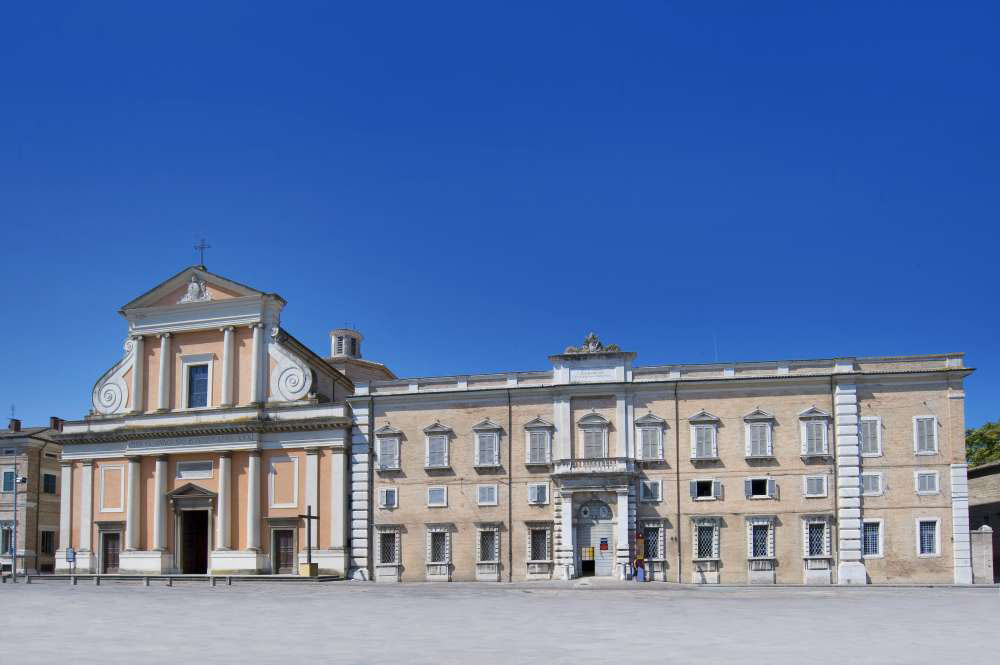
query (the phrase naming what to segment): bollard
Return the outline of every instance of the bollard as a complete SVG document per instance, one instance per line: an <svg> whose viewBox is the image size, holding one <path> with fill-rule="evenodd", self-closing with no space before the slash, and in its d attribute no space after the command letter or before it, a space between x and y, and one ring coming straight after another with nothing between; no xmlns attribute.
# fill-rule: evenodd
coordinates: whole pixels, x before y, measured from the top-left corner
<svg viewBox="0 0 1000 665"><path fill-rule="evenodd" d="M26 575L25 579L25 583L27 584L31 584L31 577L30 575Z"/></svg>
<svg viewBox="0 0 1000 665"><path fill-rule="evenodd" d="M100 577L99 575L95 575L94 578L94 582L95 586L99 586L100 584Z"/></svg>
<svg viewBox="0 0 1000 665"><path fill-rule="evenodd" d="M76 586L77 584L77 579L75 575L71 575L70 578L71 584L72 586Z"/></svg>
<svg viewBox="0 0 1000 665"><path fill-rule="evenodd" d="M148 587L150 583L149 577L147 576L146 576L143 578L144 586Z"/></svg>
<svg viewBox="0 0 1000 665"><path fill-rule="evenodd" d="M216 586L216 577L212 576L211 575L210 580L211 586L214 587Z"/></svg>
<svg viewBox="0 0 1000 665"><path fill-rule="evenodd" d="M231 586L232 584L232 578L231 576L227 576L227 586Z"/></svg>
<svg viewBox="0 0 1000 665"><path fill-rule="evenodd" d="M172 577L168 576L167 579L167 585L168 587L172 587Z"/></svg>

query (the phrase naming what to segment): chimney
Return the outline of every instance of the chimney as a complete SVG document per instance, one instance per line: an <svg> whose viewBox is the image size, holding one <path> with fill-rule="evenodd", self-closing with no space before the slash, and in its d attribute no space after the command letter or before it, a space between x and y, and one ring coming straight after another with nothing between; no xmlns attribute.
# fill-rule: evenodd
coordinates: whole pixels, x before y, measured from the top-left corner
<svg viewBox="0 0 1000 665"><path fill-rule="evenodd" d="M49 429L57 431L62 431L62 427L63 419L53 416L51 416L49 420Z"/></svg>
<svg viewBox="0 0 1000 665"><path fill-rule="evenodd" d="M9 428L8 426L9 431L14 432L21 432L21 421L16 418L10 418L9 423Z"/></svg>

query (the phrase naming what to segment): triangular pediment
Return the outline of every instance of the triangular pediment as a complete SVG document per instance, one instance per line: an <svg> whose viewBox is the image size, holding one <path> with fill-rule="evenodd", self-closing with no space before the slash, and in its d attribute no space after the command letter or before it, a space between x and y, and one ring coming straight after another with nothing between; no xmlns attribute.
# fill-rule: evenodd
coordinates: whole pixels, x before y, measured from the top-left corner
<svg viewBox="0 0 1000 665"><path fill-rule="evenodd" d="M830 414L817 408L814 404L798 414L799 418L830 418Z"/></svg>
<svg viewBox="0 0 1000 665"><path fill-rule="evenodd" d="M757 406L754 410L744 415L743 418L745 421L764 420L774 420L774 415L763 410Z"/></svg>
<svg viewBox="0 0 1000 665"><path fill-rule="evenodd" d="M435 421L435 423L423 429L424 433L429 435L434 434L446 434L452 432L452 428L442 424L438 421Z"/></svg>
<svg viewBox="0 0 1000 665"><path fill-rule="evenodd" d="M402 434L402 432L388 424L387 424L374 431L375 436L397 436Z"/></svg>
<svg viewBox="0 0 1000 665"><path fill-rule="evenodd" d="M554 428L553 424L545 420L540 417L536 417L524 425L524 429L535 429Z"/></svg>
<svg viewBox="0 0 1000 665"><path fill-rule="evenodd" d="M650 412L634 421L637 426L662 426L666 423L665 419L659 417Z"/></svg>
<svg viewBox="0 0 1000 665"><path fill-rule="evenodd" d="M169 499L188 498L213 498L217 497L217 493L192 483L188 483L171 491L166 494Z"/></svg>
<svg viewBox="0 0 1000 665"><path fill-rule="evenodd" d="M487 418L474 426L472 428L473 431L494 431L502 429L501 426Z"/></svg>
<svg viewBox="0 0 1000 665"><path fill-rule="evenodd" d="M721 419L703 409L687 418L691 422L717 422Z"/></svg>
<svg viewBox="0 0 1000 665"><path fill-rule="evenodd" d="M215 300L224 300L243 297L266 295L260 291L208 271L201 266L190 266L164 281L122 307L122 311L148 307L158 307L182 305L192 302L205 302Z"/></svg>

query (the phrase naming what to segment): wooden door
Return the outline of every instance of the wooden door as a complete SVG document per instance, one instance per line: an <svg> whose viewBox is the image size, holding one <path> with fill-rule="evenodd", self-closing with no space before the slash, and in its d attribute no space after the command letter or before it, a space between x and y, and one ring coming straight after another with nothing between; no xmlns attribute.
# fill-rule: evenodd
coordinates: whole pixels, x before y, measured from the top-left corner
<svg viewBox="0 0 1000 665"><path fill-rule="evenodd" d="M274 533L274 544L275 572L278 574L293 574L295 569L294 535L292 530L276 530Z"/></svg>
<svg viewBox="0 0 1000 665"><path fill-rule="evenodd" d="M102 572L106 574L117 574L119 570L120 532L105 532L102 537Z"/></svg>

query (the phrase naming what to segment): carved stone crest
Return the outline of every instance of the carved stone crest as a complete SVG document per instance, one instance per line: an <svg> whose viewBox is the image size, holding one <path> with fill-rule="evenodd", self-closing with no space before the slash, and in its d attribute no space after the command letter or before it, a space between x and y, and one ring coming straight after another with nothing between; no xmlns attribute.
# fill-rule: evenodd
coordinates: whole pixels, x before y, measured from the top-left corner
<svg viewBox="0 0 1000 665"><path fill-rule="evenodd" d="M569 354L581 354L610 352L619 352L620 348L615 344L610 344L606 346L602 343L594 332L590 332L584 340L582 345L578 347L568 346L564 353Z"/></svg>
<svg viewBox="0 0 1000 665"><path fill-rule="evenodd" d="M207 301L212 300L211 295L206 289L204 281L199 279L197 275L192 275L188 284L186 293L178 302L178 304Z"/></svg>

